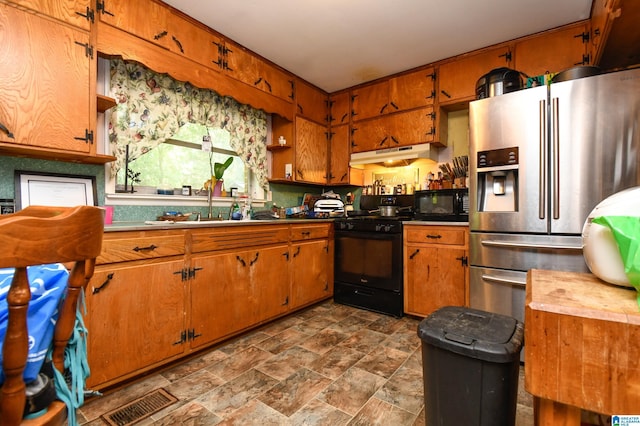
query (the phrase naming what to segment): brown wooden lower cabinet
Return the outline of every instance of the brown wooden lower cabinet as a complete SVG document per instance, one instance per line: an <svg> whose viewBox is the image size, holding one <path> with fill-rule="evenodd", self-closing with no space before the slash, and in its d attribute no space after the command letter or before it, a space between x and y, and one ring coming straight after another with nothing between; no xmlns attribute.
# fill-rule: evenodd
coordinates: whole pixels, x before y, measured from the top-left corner
<svg viewBox="0 0 640 426"><path fill-rule="evenodd" d="M404 312L408 314L425 317L443 306L464 306L468 304L468 227L456 226L418 225L404 225Z"/></svg>
<svg viewBox="0 0 640 426"><path fill-rule="evenodd" d="M329 222L307 223L303 225L275 222L271 225L253 225L170 230L110 232L105 234L103 250L94 275L86 289L87 313L84 319L88 330L88 356L91 374L87 381L88 388L98 390L108 388L150 370L167 364L266 322L329 297L333 296L333 224ZM183 241L181 248L176 243L177 239Z"/></svg>

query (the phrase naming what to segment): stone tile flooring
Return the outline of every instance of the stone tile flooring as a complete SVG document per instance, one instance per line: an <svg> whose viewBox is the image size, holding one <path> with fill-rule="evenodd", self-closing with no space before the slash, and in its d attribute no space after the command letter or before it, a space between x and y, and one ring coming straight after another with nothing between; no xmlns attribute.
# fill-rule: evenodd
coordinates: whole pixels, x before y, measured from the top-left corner
<svg viewBox="0 0 640 426"><path fill-rule="evenodd" d="M399 319L326 301L300 312L288 316L213 348L197 357L157 374L150 375L122 389L88 400L78 413L79 423L90 426L107 424L99 416L162 386L180 401L142 421L138 425L348 425L424 425L421 342L416 333L420 318L406 317ZM533 426L532 397L523 390L522 367L519 385L517 426Z"/></svg>

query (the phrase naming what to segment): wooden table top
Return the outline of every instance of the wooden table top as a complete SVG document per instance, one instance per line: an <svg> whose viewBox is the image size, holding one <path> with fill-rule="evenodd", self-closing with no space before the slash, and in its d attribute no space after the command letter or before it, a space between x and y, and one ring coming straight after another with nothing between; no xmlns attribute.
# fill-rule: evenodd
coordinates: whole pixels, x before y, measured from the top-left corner
<svg viewBox="0 0 640 426"><path fill-rule="evenodd" d="M536 284L530 287L532 297L526 302L537 310L556 313L625 323L640 324L640 308L637 302L637 293L634 288L619 286L604 282L592 274L534 269L529 272L531 282Z"/></svg>
<svg viewBox="0 0 640 426"><path fill-rule="evenodd" d="M525 313L525 388L533 395L547 400L604 414L640 414L640 310L635 289L607 284L591 274L540 270L531 270L528 274Z"/></svg>

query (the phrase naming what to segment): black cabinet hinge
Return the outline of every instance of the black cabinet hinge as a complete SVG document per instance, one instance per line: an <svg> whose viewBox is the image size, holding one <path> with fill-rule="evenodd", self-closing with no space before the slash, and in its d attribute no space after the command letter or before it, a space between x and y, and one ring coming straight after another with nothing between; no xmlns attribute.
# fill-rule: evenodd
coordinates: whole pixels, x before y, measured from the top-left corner
<svg viewBox="0 0 640 426"><path fill-rule="evenodd" d="M77 41L74 43L85 48L85 55L90 58L93 59L93 46L87 43L82 43Z"/></svg>
<svg viewBox="0 0 640 426"><path fill-rule="evenodd" d="M461 261L461 265L464 266L468 266L468 257L466 256L462 256L455 259Z"/></svg>
<svg viewBox="0 0 640 426"><path fill-rule="evenodd" d="M574 38L580 38L582 39L582 43L588 43L590 39L590 34L588 31L577 34L577 35L574 36Z"/></svg>
<svg viewBox="0 0 640 426"><path fill-rule="evenodd" d="M194 340L202 335L200 332L200 334L196 334L195 329L189 329L187 333L187 340Z"/></svg>
<svg viewBox="0 0 640 426"><path fill-rule="evenodd" d="M187 341L187 334L186 330L183 330L180 334L180 340L177 341L172 344L174 345L178 345L183 343Z"/></svg>
<svg viewBox="0 0 640 426"><path fill-rule="evenodd" d="M182 268L181 270L173 272L174 275L181 275L181 280L183 281L187 281L189 278L189 270L185 268Z"/></svg>
<svg viewBox="0 0 640 426"><path fill-rule="evenodd" d="M74 137L75 140L85 141L85 143L93 144L94 135L92 130L85 129L85 136L83 137Z"/></svg>
<svg viewBox="0 0 640 426"><path fill-rule="evenodd" d="M112 16L114 16L114 14L106 10L105 6L105 2L100 0L96 0L96 10L101 13L104 14Z"/></svg>
<svg viewBox="0 0 640 426"><path fill-rule="evenodd" d="M92 23L96 22L95 21L95 16L94 12L91 8L87 6L86 10L86 14L84 14L80 12L75 12L76 14L85 18L91 22Z"/></svg>
<svg viewBox="0 0 640 426"><path fill-rule="evenodd" d="M195 278L196 274L196 270L197 271L204 269L201 267L199 268L196 267L188 269L188 278Z"/></svg>

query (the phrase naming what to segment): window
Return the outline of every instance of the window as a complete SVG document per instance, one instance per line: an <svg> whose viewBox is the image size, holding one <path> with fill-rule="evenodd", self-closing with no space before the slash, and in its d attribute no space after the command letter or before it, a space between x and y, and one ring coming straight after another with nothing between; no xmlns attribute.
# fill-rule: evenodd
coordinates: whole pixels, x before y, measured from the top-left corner
<svg viewBox="0 0 640 426"><path fill-rule="evenodd" d="M135 177L134 185L161 188L180 188L184 185L190 185L193 191L203 188L205 183L212 175L211 168L215 162L223 163L231 156L234 160L224 174L224 187L227 191L231 188L237 188L239 192L248 192L248 177L250 172L241 159L230 147L230 133L223 129L206 128L198 124L187 123L181 127L174 136L128 164L128 168L118 171L117 184L124 185L125 179L125 170L129 170L128 182ZM211 140L211 152L203 151L202 142L204 135L209 135Z"/></svg>

